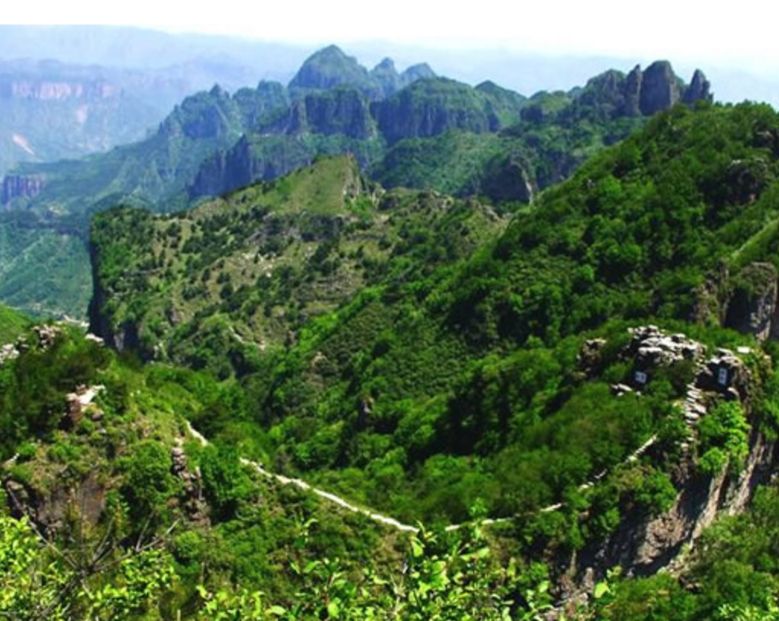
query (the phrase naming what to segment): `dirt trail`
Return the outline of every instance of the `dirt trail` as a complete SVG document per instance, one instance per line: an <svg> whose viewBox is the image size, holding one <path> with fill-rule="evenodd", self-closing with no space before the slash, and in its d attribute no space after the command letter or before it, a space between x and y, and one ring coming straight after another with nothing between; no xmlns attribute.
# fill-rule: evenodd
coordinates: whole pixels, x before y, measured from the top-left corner
<svg viewBox="0 0 779 621"><path fill-rule="evenodd" d="M303 480L289 477L269 471L259 463L245 458L240 458L241 463L252 468L259 474L282 485L291 485L303 491L310 492L349 512L362 515L376 522L403 532L418 533L421 528L401 522L389 516L356 505L335 494L326 491L311 485ZM625 463L634 461L654 444L657 440L657 436L653 435L639 448L626 458ZM210 442L186 420L187 431L202 445L206 447ZM513 517L504 518L485 518L478 523L482 526L487 526L511 522ZM565 503L556 503L540 509L540 513L548 513L561 509ZM583 490L592 486L607 473L601 472L594 479L583 484L578 489ZM451 524L444 529L449 532L458 530L470 524L469 523Z"/></svg>

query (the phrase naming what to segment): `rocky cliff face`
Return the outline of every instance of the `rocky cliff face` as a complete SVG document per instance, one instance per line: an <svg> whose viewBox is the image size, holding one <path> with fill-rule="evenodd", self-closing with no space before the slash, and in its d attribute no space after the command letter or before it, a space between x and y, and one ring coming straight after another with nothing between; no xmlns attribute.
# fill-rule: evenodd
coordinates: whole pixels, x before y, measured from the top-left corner
<svg viewBox="0 0 779 621"><path fill-rule="evenodd" d="M376 135L377 131L370 112L368 101L357 89L342 87L325 92L308 94L303 100L293 103L281 128L284 133L295 134L308 132L326 135L340 134L352 138L367 139Z"/></svg>
<svg viewBox="0 0 779 621"><path fill-rule="evenodd" d="M752 262L737 271L732 271L724 263L697 288L695 305L691 315L691 320L703 323L716 323L743 333L753 335L758 341L763 342L769 339L779 339L779 274L773 264L765 262Z"/></svg>
<svg viewBox="0 0 779 621"><path fill-rule="evenodd" d="M25 99L42 101L76 99L86 100L119 98L122 94L122 90L119 86L103 80L85 81L70 81L31 79L20 79L0 76L0 98Z"/></svg>
<svg viewBox="0 0 779 621"><path fill-rule="evenodd" d="M256 89L246 88L238 90L233 96L241 115L244 129L251 131L258 131L273 118L274 113L282 112L289 107L289 99L286 89L281 83L269 81L261 81Z"/></svg>
<svg viewBox="0 0 779 621"><path fill-rule="evenodd" d="M247 185L255 181L274 179L311 163L317 152L300 139L293 137L283 136L260 139L261 145L257 145L257 140L244 136L229 150L218 152L203 164L188 192L192 198L203 196L216 196Z"/></svg>
<svg viewBox="0 0 779 621"><path fill-rule="evenodd" d="M207 93L199 93L185 99L166 119L161 126L160 133L167 136L171 136L181 132L188 138L193 140L208 139L218 139L226 136L232 131L240 131L240 113L238 107L229 94L217 85Z"/></svg>
<svg viewBox="0 0 779 621"><path fill-rule="evenodd" d="M34 198L41 192L44 186L44 177L36 175L11 174L4 177L2 184L2 191L0 194L0 204L7 205L16 199Z"/></svg>
<svg viewBox="0 0 779 621"><path fill-rule="evenodd" d="M676 483L682 487L671 509L654 518L636 516L623 521L618 529L604 544L587 548L569 558L561 578L562 598L569 601L577 599L592 587L593 581L604 577L606 569L617 566L622 567L626 576L649 576L663 569L674 570L683 562L680 556L686 546L694 543L706 528L720 515L732 515L744 511L758 485L769 481L777 462L776 444L755 431L750 438L750 454L740 474L732 475L724 471L714 477L696 476L691 469L682 471Z"/></svg>
<svg viewBox="0 0 779 621"><path fill-rule="evenodd" d="M681 88L670 64L666 61L658 61L648 67L642 76L639 104L640 111L645 116L650 116L660 111L670 108L680 100Z"/></svg>
<svg viewBox="0 0 779 621"><path fill-rule="evenodd" d="M448 79L439 78L419 81L387 100L373 105L373 112L382 134L390 144L406 138L435 136L451 129L459 129L480 133L497 130L500 126L500 121L490 109L487 98L467 85Z"/></svg>
<svg viewBox="0 0 779 621"><path fill-rule="evenodd" d="M754 397L756 386L762 381L742 360L742 356L759 355L747 348L739 348L738 354L721 348L710 356L703 345L682 335L668 335L652 325L631 330L633 338L624 351L625 359L646 375L634 381L633 387L620 385L612 387L616 395L644 389L645 383L657 368L685 360L695 364L696 374L680 404L689 433L689 440L680 445L681 454L672 471L673 483L678 493L672 507L656 516L635 511L622 517L619 528L603 541L591 544L561 560L559 567L559 597L568 603L580 600L611 567L620 566L627 576L649 576L664 568L672 570L681 563L681 554L685 546L692 544L718 516L736 514L745 509L758 485L768 482L779 460L776 440L766 439L755 422L749 440L749 455L740 469L724 468L714 476L705 475L695 464L695 444L698 424L716 403L724 399L739 401L750 419L756 421ZM606 344L601 340L587 342L580 355L580 361L591 361ZM645 451L659 459L663 457L658 448L650 444Z"/></svg>
<svg viewBox="0 0 779 621"><path fill-rule="evenodd" d="M697 69L689 86L676 76L670 63L666 61L656 61L644 70L638 65L626 75L616 71L609 71L590 80L579 98L579 105L600 106L612 117L621 116L635 117L652 115L669 108L681 101L689 105L701 100L711 102L710 84L701 71Z"/></svg>

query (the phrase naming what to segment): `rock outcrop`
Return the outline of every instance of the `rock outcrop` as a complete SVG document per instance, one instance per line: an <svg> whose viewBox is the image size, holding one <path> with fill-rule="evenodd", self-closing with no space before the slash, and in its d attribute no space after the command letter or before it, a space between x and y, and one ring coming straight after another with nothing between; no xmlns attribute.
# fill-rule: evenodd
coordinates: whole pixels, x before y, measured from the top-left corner
<svg viewBox="0 0 779 621"><path fill-rule="evenodd" d="M3 177L2 188L2 192L0 192L0 203L6 205L17 199L30 199L36 197L43 190L45 183L43 176L38 175L10 174Z"/></svg>
<svg viewBox="0 0 779 621"><path fill-rule="evenodd" d="M626 357L633 360L637 369L648 371L654 368L671 365L684 360L699 361L705 354L704 346L683 334L678 333L670 335L653 325L649 325L629 329L632 338L624 353Z"/></svg>
<svg viewBox="0 0 779 621"><path fill-rule="evenodd" d="M171 450L172 474L182 482L182 507L190 520L196 524L209 524L208 511L208 505L205 500L203 494L202 478L199 469L189 470L187 457L180 440Z"/></svg>
<svg viewBox="0 0 779 621"><path fill-rule="evenodd" d="M390 145L404 138L427 137L437 135L451 129L459 129L477 133L495 131L501 127L500 121L490 109L490 101L486 96L467 85L449 79L437 78L417 82L385 101L374 104L373 112L381 132Z"/></svg>
<svg viewBox="0 0 779 621"><path fill-rule="evenodd" d="M687 441L682 442L682 452L678 462L670 469L677 496L670 509L654 516L635 510L624 515L617 530L602 541L593 543L562 560L558 568L558 595L562 601L572 604L586 598L592 590L593 580L602 578L608 569L619 565L626 576L648 576L662 569L674 570L680 563L680 554L720 515L737 513L744 510L758 485L769 480L779 458L776 441L767 439L755 425L749 439L749 455L740 471L725 468L715 476L704 475L695 465L695 454ZM704 346L681 334L669 335L655 326L643 326L631 330L632 339L621 355L650 374L652 368L689 360L695 362L695 376L681 404L693 443L699 421L708 414L709 407L721 399L734 399L741 403L748 417L752 416L752 390L755 380L741 357L755 353L748 348L739 348L738 354L726 349L719 349L707 359ZM597 364L604 344L599 340L586 342L579 355L580 368ZM615 383L611 391L617 396L634 392L630 386Z"/></svg>
<svg viewBox="0 0 779 621"><path fill-rule="evenodd" d="M745 268L737 275L734 289L728 303L724 322L726 326L744 333L752 334L760 341L766 340L771 334L779 329L779 321L777 321L777 297L778 289L777 284L779 276L775 267L769 263L752 263Z"/></svg>
<svg viewBox="0 0 779 621"><path fill-rule="evenodd" d="M679 102L681 95L682 87L669 62L665 61L657 61L649 66L644 72L642 77L639 101L639 109L644 116L650 116L656 113L669 108Z"/></svg>
<svg viewBox="0 0 779 621"><path fill-rule="evenodd" d="M705 101L710 102L713 98L711 91L711 85L702 71L698 69L694 73L691 83L685 90L681 100L690 106L699 101Z"/></svg>
<svg viewBox="0 0 779 621"><path fill-rule="evenodd" d="M710 84L701 70L696 70L688 87L675 73L670 63L666 61L656 61L644 70L638 65L626 75L616 71L608 71L590 80L584 90L579 96L578 107L587 106L600 108L600 112L612 117L629 117L650 116L667 109L680 102L692 105L699 101L711 101Z"/></svg>

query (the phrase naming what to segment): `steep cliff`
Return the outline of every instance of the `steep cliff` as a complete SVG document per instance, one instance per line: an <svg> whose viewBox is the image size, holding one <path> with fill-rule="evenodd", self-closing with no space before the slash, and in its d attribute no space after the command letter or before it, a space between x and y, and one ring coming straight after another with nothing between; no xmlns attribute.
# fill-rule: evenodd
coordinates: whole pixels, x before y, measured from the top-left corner
<svg viewBox="0 0 779 621"><path fill-rule="evenodd" d="M437 78L423 80L416 82L385 101L374 104L373 110L381 133L390 144L406 138L435 136L451 129L460 129L478 133L495 131L502 126L502 121L494 109L489 96L466 85L449 79Z"/></svg>
<svg viewBox="0 0 779 621"><path fill-rule="evenodd" d="M648 512L645 507L632 506L629 499L623 498L620 505L621 521L604 537L558 559L557 564L558 597L570 608L577 602L586 601L596 581L605 579L607 572L618 566L625 577L651 576L661 570L682 571L687 557L703 532L720 517L744 513L758 487L771 481L779 465L777 443L765 426L770 417L767 408L773 407L765 398L765 385L773 373L770 360L762 352L741 346L737 353L724 349L708 352L706 346L681 334L669 335L651 325L632 330L632 341L624 349L622 355L634 370L629 385L617 385L612 388L620 396L635 390L650 395L652 382L667 368L680 364L690 365L692 377L676 406L680 409L686 429L684 441L672 449L658 436L642 448L641 456L665 463L671 474L673 496L668 498L663 509ZM641 459L635 455L624 465L621 476L624 480ZM612 474L593 484L620 486L619 477ZM737 412L736 419L725 419L722 414L725 410ZM587 345L605 349L609 344L589 341ZM723 459L713 465L710 457L716 451ZM587 360L582 351L578 359Z"/></svg>
<svg viewBox="0 0 779 621"><path fill-rule="evenodd" d="M11 174L4 177L2 183L2 193L0 193L0 204L5 205L16 199L30 199L36 197L42 190L44 185L44 181L42 177L33 175L32 176Z"/></svg>

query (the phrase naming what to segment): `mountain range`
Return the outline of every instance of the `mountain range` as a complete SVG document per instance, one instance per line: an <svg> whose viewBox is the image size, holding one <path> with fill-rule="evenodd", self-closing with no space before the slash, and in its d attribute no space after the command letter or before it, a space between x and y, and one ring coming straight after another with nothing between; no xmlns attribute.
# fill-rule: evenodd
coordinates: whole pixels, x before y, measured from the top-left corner
<svg viewBox="0 0 779 621"><path fill-rule="evenodd" d="M660 62L626 75L611 71L568 93L538 93L529 99L487 81L475 87L436 76L426 64L413 65L400 74L388 58L369 71L333 45L310 56L287 86L263 80L256 88L241 88L232 95L218 86L184 99L147 139L80 160L20 165L4 177L2 228L15 231L0 267L5 279L0 298L34 312L61 312L83 317L88 297L88 263L78 237L85 238L89 214L119 202L148 206L156 211L176 211L204 197L220 195L258 180L269 180L311 163L320 154L351 153L369 175L389 187L404 186L432 189L461 196L484 195L493 200L530 201L541 189L566 177L591 153L628 135L650 115L675 103L710 99L709 84L699 72L688 87L676 77L668 63ZM37 270L52 275L54 288L28 276Z"/></svg>
<svg viewBox="0 0 779 621"><path fill-rule="evenodd" d="M600 73L576 89L523 95L487 79L474 86L438 75L424 62L400 71L386 58L369 69L333 45L312 54L288 80L263 79L254 87L212 86L182 99L144 138L76 159L21 163L5 176L0 221L0 298L31 312L0 306L0 616L23 621L137 620L520 621L774 621L779 614L779 370L779 113L766 103L717 104L702 71L683 82L666 61ZM89 69L56 65L72 82L10 82L5 91L66 129L79 98L121 100L135 88L112 86L141 75L123 66L102 81L88 82ZM146 33L83 28L84 43L105 51ZM111 131L112 108L89 105ZM118 66L145 50L117 49ZM72 31L52 29L55 50ZM24 46L12 35L0 49Z"/></svg>
<svg viewBox="0 0 779 621"><path fill-rule="evenodd" d="M66 578L79 571L83 585L66 595L76 616L96 609L90 594L99 592L102 609L121 619L123 599L106 585L127 584L137 608L153 618L210 618L216 611L237 610L247 617L389 618L396 607L419 619L470 612L490 621L527 615L584 619L771 619L775 587L777 382L773 360L778 320L776 238L779 209L779 115L768 105L724 106L703 102L659 112L624 140L595 154L567 179L522 205L448 196L427 189L385 189L369 179L352 155L323 156L287 176L254 184L177 213L160 214L121 205L95 215L89 236L94 283L89 336L63 324L39 325L4 309L0 321L6 342L0 352L0 412L3 489L11 512L27 523L4 518L3 547ZM42 579L35 601L24 600L23 575L1 570L8 608L33 611L61 592L53 578ZM55 542L64 559L81 549L73 564L35 556L33 527ZM612 79L619 109L629 79Z"/></svg>

